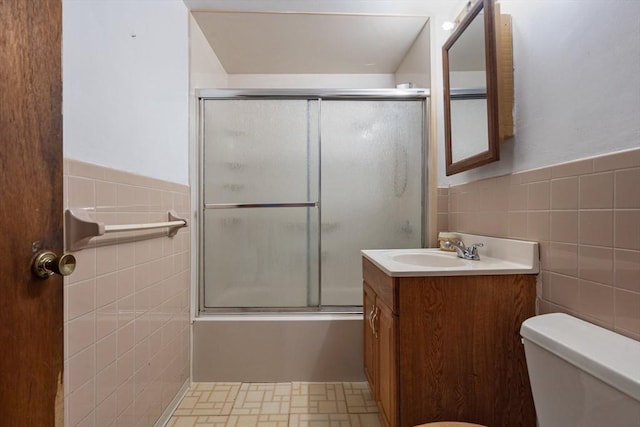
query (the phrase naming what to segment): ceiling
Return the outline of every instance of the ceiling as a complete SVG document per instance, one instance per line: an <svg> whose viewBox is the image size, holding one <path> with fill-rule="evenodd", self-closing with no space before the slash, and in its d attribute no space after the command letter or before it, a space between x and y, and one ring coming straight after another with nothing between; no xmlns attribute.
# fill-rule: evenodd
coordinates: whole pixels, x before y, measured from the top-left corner
<svg viewBox="0 0 640 427"><path fill-rule="evenodd" d="M206 12L193 12L195 19L226 71L231 74L293 74L352 73L357 74L380 73L395 73L429 18L422 16L347 15L341 14L229 12Z"/></svg>
<svg viewBox="0 0 640 427"><path fill-rule="evenodd" d="M227 72L231 74L311 74L328 73L349 74L394 73L429 19L439 14L449 19L455 17L467 0L207 0L183 0L191 12Z"/></svg>

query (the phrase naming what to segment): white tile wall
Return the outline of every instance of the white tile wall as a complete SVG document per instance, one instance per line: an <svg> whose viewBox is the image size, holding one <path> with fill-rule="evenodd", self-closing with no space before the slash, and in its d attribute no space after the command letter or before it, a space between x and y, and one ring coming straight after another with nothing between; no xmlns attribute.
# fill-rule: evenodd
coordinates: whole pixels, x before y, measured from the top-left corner
<svg viewBox="0 0 640 427"><path fill-rule="evenodd" d="M189 376L189 301L190 259L189 228L184 228L173 238L164 236L141 239L137 238L111 240L108 245L92 242L88 247L74 252L77 259L77 269L65 282L65 426L152 426L176 395ZM65 160L65 206L84 210L97 220L110 224L136 222L165 221L168 209L187 219L189 214L189 187L127 173L73 160Z"/></svg>

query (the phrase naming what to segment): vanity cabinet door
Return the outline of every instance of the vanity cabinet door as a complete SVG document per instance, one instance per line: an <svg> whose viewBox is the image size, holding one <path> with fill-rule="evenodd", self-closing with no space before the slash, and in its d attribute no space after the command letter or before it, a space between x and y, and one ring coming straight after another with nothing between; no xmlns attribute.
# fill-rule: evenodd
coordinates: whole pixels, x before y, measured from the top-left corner
<svg viewBox="0 0 640 427"><path fill-rule="evenodd" d="M373 397L377 400L378 396L377 369L377 356L378 350L377 341L374 335L373 325L375 310L375 294L365 282L364 287L364 298L363 302L364 328L363 340L364 346L364 371L370 386Z"/></svg>
<svg viewBox="0 0 640 427"><path fill-rule="evenodd" d="M383 413L381 414L387 425L393 426L397 425L397 363L396 332L397 318L387 306L378 299L376 302L377 311L376 324L378 339L378 399Z"/></svg>

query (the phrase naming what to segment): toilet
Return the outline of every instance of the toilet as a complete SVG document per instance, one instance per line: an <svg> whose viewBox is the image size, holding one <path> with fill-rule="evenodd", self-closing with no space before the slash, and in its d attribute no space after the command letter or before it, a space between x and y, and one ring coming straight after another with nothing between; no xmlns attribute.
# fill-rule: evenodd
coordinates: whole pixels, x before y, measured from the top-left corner
<svg viewBox="0 0 640 427"><path fill-rule="evenodd" d="M527 365L539 427L577 426L608 427L640 427L640 342L631 339L565 314L553 313L533 317L523 322L520 332L523 339Z"/></svg>

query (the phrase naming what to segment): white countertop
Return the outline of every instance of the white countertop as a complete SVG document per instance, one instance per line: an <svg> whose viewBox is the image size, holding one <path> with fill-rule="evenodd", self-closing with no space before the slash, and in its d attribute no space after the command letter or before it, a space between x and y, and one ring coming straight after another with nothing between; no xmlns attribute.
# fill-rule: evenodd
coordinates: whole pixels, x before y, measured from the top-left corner
<svg viewBox="0 0 640 427"><path fill-rule="evenodd" d="M449 276L480 275L535 274L539 273L539 259L538 244L534 242L489 237L459 233L466 245L482 242L485 246L477 249L481 260L475 261L458 258L456 253L443 251L436 248L394 249L384 249L362 250L363 256L372 262L388 275L392 277ZM421 265L420 261L412 262L412 259L418 259L422 256L434 261L433 265Z"/></svg>

